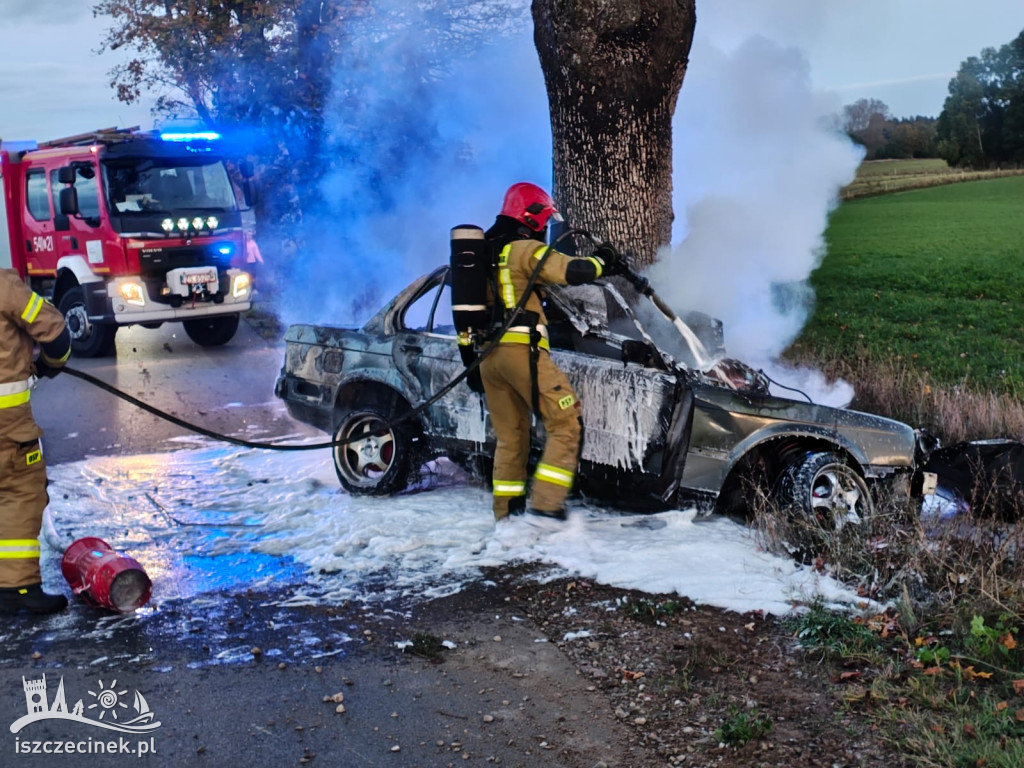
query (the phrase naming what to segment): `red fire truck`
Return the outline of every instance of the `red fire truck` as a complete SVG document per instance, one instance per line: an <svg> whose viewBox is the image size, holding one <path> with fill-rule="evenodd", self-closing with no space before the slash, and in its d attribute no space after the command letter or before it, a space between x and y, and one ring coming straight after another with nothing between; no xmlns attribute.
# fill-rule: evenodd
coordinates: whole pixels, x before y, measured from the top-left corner
<svg viewBox="0 0 1024 768"><path fill-rule="evenodd" d="M241 313L251 308L251 275L245 271L246 243L240 210L216 132L140 132L134 129L107 129L44 143L0 143L0 164L5 205L0 212L0 267L13 268L41 295L50 299L66 317L74 355L88 357L112 354L117 327L134 324L152 328L170 321L182 321L188 337L204 347L224 344L234 336ZM243 185L248 199L248 178Z"/></svg>

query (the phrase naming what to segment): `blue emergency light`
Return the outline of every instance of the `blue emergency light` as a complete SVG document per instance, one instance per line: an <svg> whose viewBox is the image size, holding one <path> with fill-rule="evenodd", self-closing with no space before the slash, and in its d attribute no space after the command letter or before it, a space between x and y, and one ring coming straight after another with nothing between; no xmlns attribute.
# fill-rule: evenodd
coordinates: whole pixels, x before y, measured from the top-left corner
<svg viewBox="0 0 1024 768"><path fill-rule="evenodd" d="M222 138L220 133L213 131L196 131L192 132L161 132L160 136L162 140L176 142L205 141L215 141Z"/></svg>

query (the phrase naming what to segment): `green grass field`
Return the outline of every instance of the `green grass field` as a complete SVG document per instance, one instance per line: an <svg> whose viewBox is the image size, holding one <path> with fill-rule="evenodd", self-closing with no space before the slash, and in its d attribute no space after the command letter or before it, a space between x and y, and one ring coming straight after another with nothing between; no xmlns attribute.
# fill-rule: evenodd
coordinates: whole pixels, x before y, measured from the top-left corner
<svg viewBox="0 0 1024 768"><path fill-rule="evenodd" d="M928 374L939 385L967 384L970 388L1021 394L1024 372L1024 178L1019 176L936 187L844 202L833 214L826 235L828 254L810 279L817 296L816 310L792 350L797 355L895 357Z"/></svg>

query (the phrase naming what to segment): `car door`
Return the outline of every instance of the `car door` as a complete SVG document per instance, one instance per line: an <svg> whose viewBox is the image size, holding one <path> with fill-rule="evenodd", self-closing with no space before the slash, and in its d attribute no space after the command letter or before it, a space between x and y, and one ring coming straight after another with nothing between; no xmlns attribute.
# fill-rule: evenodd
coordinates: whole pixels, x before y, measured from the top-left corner
<svg viewBox="0 0 1024 768"><path fill-rule="evenodd" d="M654 489L667 498L677 486L685 458L693 415L693 393L677 370L665 363L656 345L649 337L621 294L612 286L599 284L550 291L546 306L555 362L566 372L582 404L584 425L583 460L626 474L641 473L655 478Z"/></svg>
<svg viewBox="0 0 1024 768"><path fill-rule="evenodd" d="M449 288L445 281L446 271L442 270L413 297L399 313L396 325L393 350L395 364L407 387L414 395L413 408L424 402L446 387L465 370L458 350L457 339L453 323ZM423 422L426 433L437 440L457 448L479 448L482 444L493 441L483 395L473 392L463 380L425 411Z"/></svg>
<svg viewBox="0 0 1024 768"><path fill-rule="evenodd" d="M584 428L584 436L581 459L628 473L639 472L660 474L677 393L677 382L673 376L635 363L566 350L553 350L552 356L555 362L566 374L581 404Z"/></svg>

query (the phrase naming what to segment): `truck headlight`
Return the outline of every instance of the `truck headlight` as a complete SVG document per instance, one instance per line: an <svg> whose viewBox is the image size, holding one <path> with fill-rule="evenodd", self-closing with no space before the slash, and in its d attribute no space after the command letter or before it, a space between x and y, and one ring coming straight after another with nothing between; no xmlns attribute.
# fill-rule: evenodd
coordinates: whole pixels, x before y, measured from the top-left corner
<svg viewBox="0 0 1024 768"><path fill-rule="evenodd" d="M118 287L120 295L127 304L138 306L144 306L146 293L141 283L129 281L127 282L121 282Z"/></svg>
<svg viewBox="0 0 1024 768"><path fill-rule="evenodd" d="M249 293L251 285L251 279L249 275L245 273L235 275L232 281L232 295L234 298L238 298Z"/></svg>

